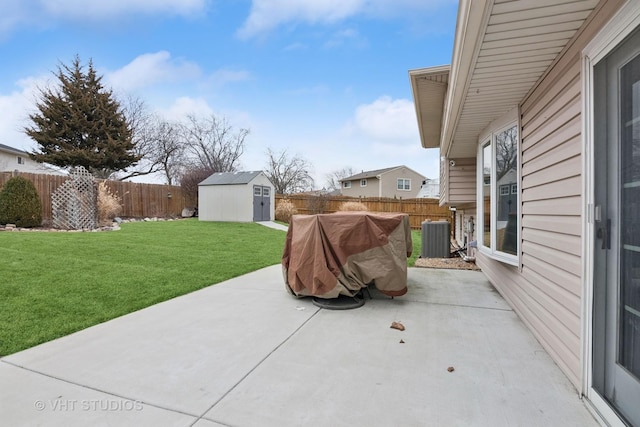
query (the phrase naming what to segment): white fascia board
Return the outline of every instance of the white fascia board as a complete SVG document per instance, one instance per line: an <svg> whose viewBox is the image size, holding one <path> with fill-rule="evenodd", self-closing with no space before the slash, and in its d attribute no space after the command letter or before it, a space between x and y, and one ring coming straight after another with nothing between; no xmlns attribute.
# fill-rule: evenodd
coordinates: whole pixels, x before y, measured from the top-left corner
<svg viewBox="0 0 640 427"><path fill-rule="evenodd" d="M457 20L453 54L449 83L449 88L444 111L442 135L440 146L441 154L448 157L453 138L454 132L461 114L463 105L484 36L488 23L494 0L460 0Z"/></svg>

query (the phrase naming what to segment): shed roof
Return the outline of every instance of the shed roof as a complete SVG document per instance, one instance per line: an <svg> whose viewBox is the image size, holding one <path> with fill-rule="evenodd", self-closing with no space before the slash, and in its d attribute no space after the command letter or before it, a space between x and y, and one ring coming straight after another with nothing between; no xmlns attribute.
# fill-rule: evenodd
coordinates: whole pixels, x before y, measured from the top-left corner
<svg viewBox="0 0 640 427"><path fill-rule="evenodd" d="M210 176L200 183L198 184L199 186L220 185L238 185L247 184L260 174L263 172L261 171L241 171L239 172L223 172L215 173Z"/></svg>

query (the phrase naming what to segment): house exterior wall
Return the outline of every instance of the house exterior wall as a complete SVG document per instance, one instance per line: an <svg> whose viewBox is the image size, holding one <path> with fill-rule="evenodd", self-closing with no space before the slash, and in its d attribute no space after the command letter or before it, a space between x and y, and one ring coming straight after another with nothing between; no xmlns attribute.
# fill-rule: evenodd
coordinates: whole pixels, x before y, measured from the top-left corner
<svg viewBox="0 0 640 427"><path fill-rule="evenodd" d="M367 185L361 188L360 179L355 180L351 180L351 188L341 188L341 194L345 196L358 197L375 197L404 198L402 199L416 198L420 190L422 183L425 177L406 167L399 167L380 174L380 180L376 177L371 177L367 178ZM397 185L398 178L411 179L411 186L410 190L398 190Z"/></svg>
<svg viewBox="0 0 640 427"><path fill-rule="evenodd" d="M406 199L415 198L420 190L422 182L425 178L421 175L406 167L399 167L401 168L394 169L381 175L381 191L382 189L381 197L393 197ZM407 191L397 189L397 180L398 178L411 179L411 189Z"/></svg>
<svg viewBox="0 0 640 427"><path fill-rule="evenodd" d="M361 187L360 180L355 180L351 181L351 188L344 188L344 185L341 189L341 194L345 196L356 197L380 197L380 180L375 177L366 178L368 183L365 187Z"/></svg>
<svg viewBox="0 0 640 427"><path fill-rule="evenodd" d="M454 205L465 203L471 203L476 201L476 171L477 167L475 158L461 158L457 159L449 159L455 162L455 167L450 164L447 165L449 173L448 182L448 196L449 204Z"/></svg>
<svg viewBox="0 0 640 427"><path fill-rule="evenodd" d="M53 169L46 168L43 164L34 161L29 157L27 153L17 153L8 151L0 150L0 172L12 172L16 170L20 172L46 174L61 174ZM21 159L21 163L19 163L19 158Z"/></svg>
<svg viewBox="0 0 640 427"><path fill-rule="evenodd" d="M260 174L247 184L225 185L207 185L199 186L198 212L199 220L204 221L253 222L253 185L259 185L271 187L270 198L270 218L274 219L275 203L275 196L272 185L268 179L264 174Z"/></svg>
<svg viewBox="0 0 640 427"><path fill-rule="evenodd" d="M539 83L521 104L521 241L520 268L499 262L479 252L476 261L496 288L501 293L531 330L546 350L577 388L581 387L581 363L582 251L582 183L583 165L582 152L583 140L582 135L581 50L624 2L615 0L602 2L565 50Z"/></svg>

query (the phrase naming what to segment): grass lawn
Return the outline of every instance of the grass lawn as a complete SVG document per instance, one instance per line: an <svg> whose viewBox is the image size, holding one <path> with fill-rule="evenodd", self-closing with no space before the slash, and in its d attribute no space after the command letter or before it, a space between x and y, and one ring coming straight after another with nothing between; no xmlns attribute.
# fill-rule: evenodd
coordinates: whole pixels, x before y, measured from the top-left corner
<svg viewBox="0 0 640 427"><path fill-rule="evenodd" d="M169 222L143 222L122 224L121 231L89 233L0 232L0 357L10 354L201 288L280 262L286 233L255 224L199 222L195 219ZM413 253L408 264L412 267L420 252L420 231L412 231Z"/></svg>
<svg viewBox="0 0 640 427"><path fill-rule="evenodd" d="M280 262L286 233L256 224L222 223L200 222L196 219L170 222L143 222L122 224L121 231L89 233L0 232L0 356L4 356L198 289Z"/></svg>
<svg viewBox="0 0 640 427"><path fill-rule="evenodd" d="M413 249L411 257L408 260L408 264L410 267L414 267L416 259L420 256L421 248L421 230L411 230L412 238Z"/></svg>

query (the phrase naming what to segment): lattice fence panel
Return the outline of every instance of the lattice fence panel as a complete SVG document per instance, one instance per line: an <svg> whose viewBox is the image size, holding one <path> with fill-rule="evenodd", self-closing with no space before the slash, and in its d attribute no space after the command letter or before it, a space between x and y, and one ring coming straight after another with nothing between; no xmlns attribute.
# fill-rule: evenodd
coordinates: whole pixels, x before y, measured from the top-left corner
<svg viewBox="0 0 640 427"><path fill-rule="evenodd" d="M72 229L76 230L87 229L93 229L97 227L97 188L96 183L92 175L84 168L80 166L73 169L69 174L70 179L63 183L52 195L52 207L53 227L61 229Z"/></svg>

